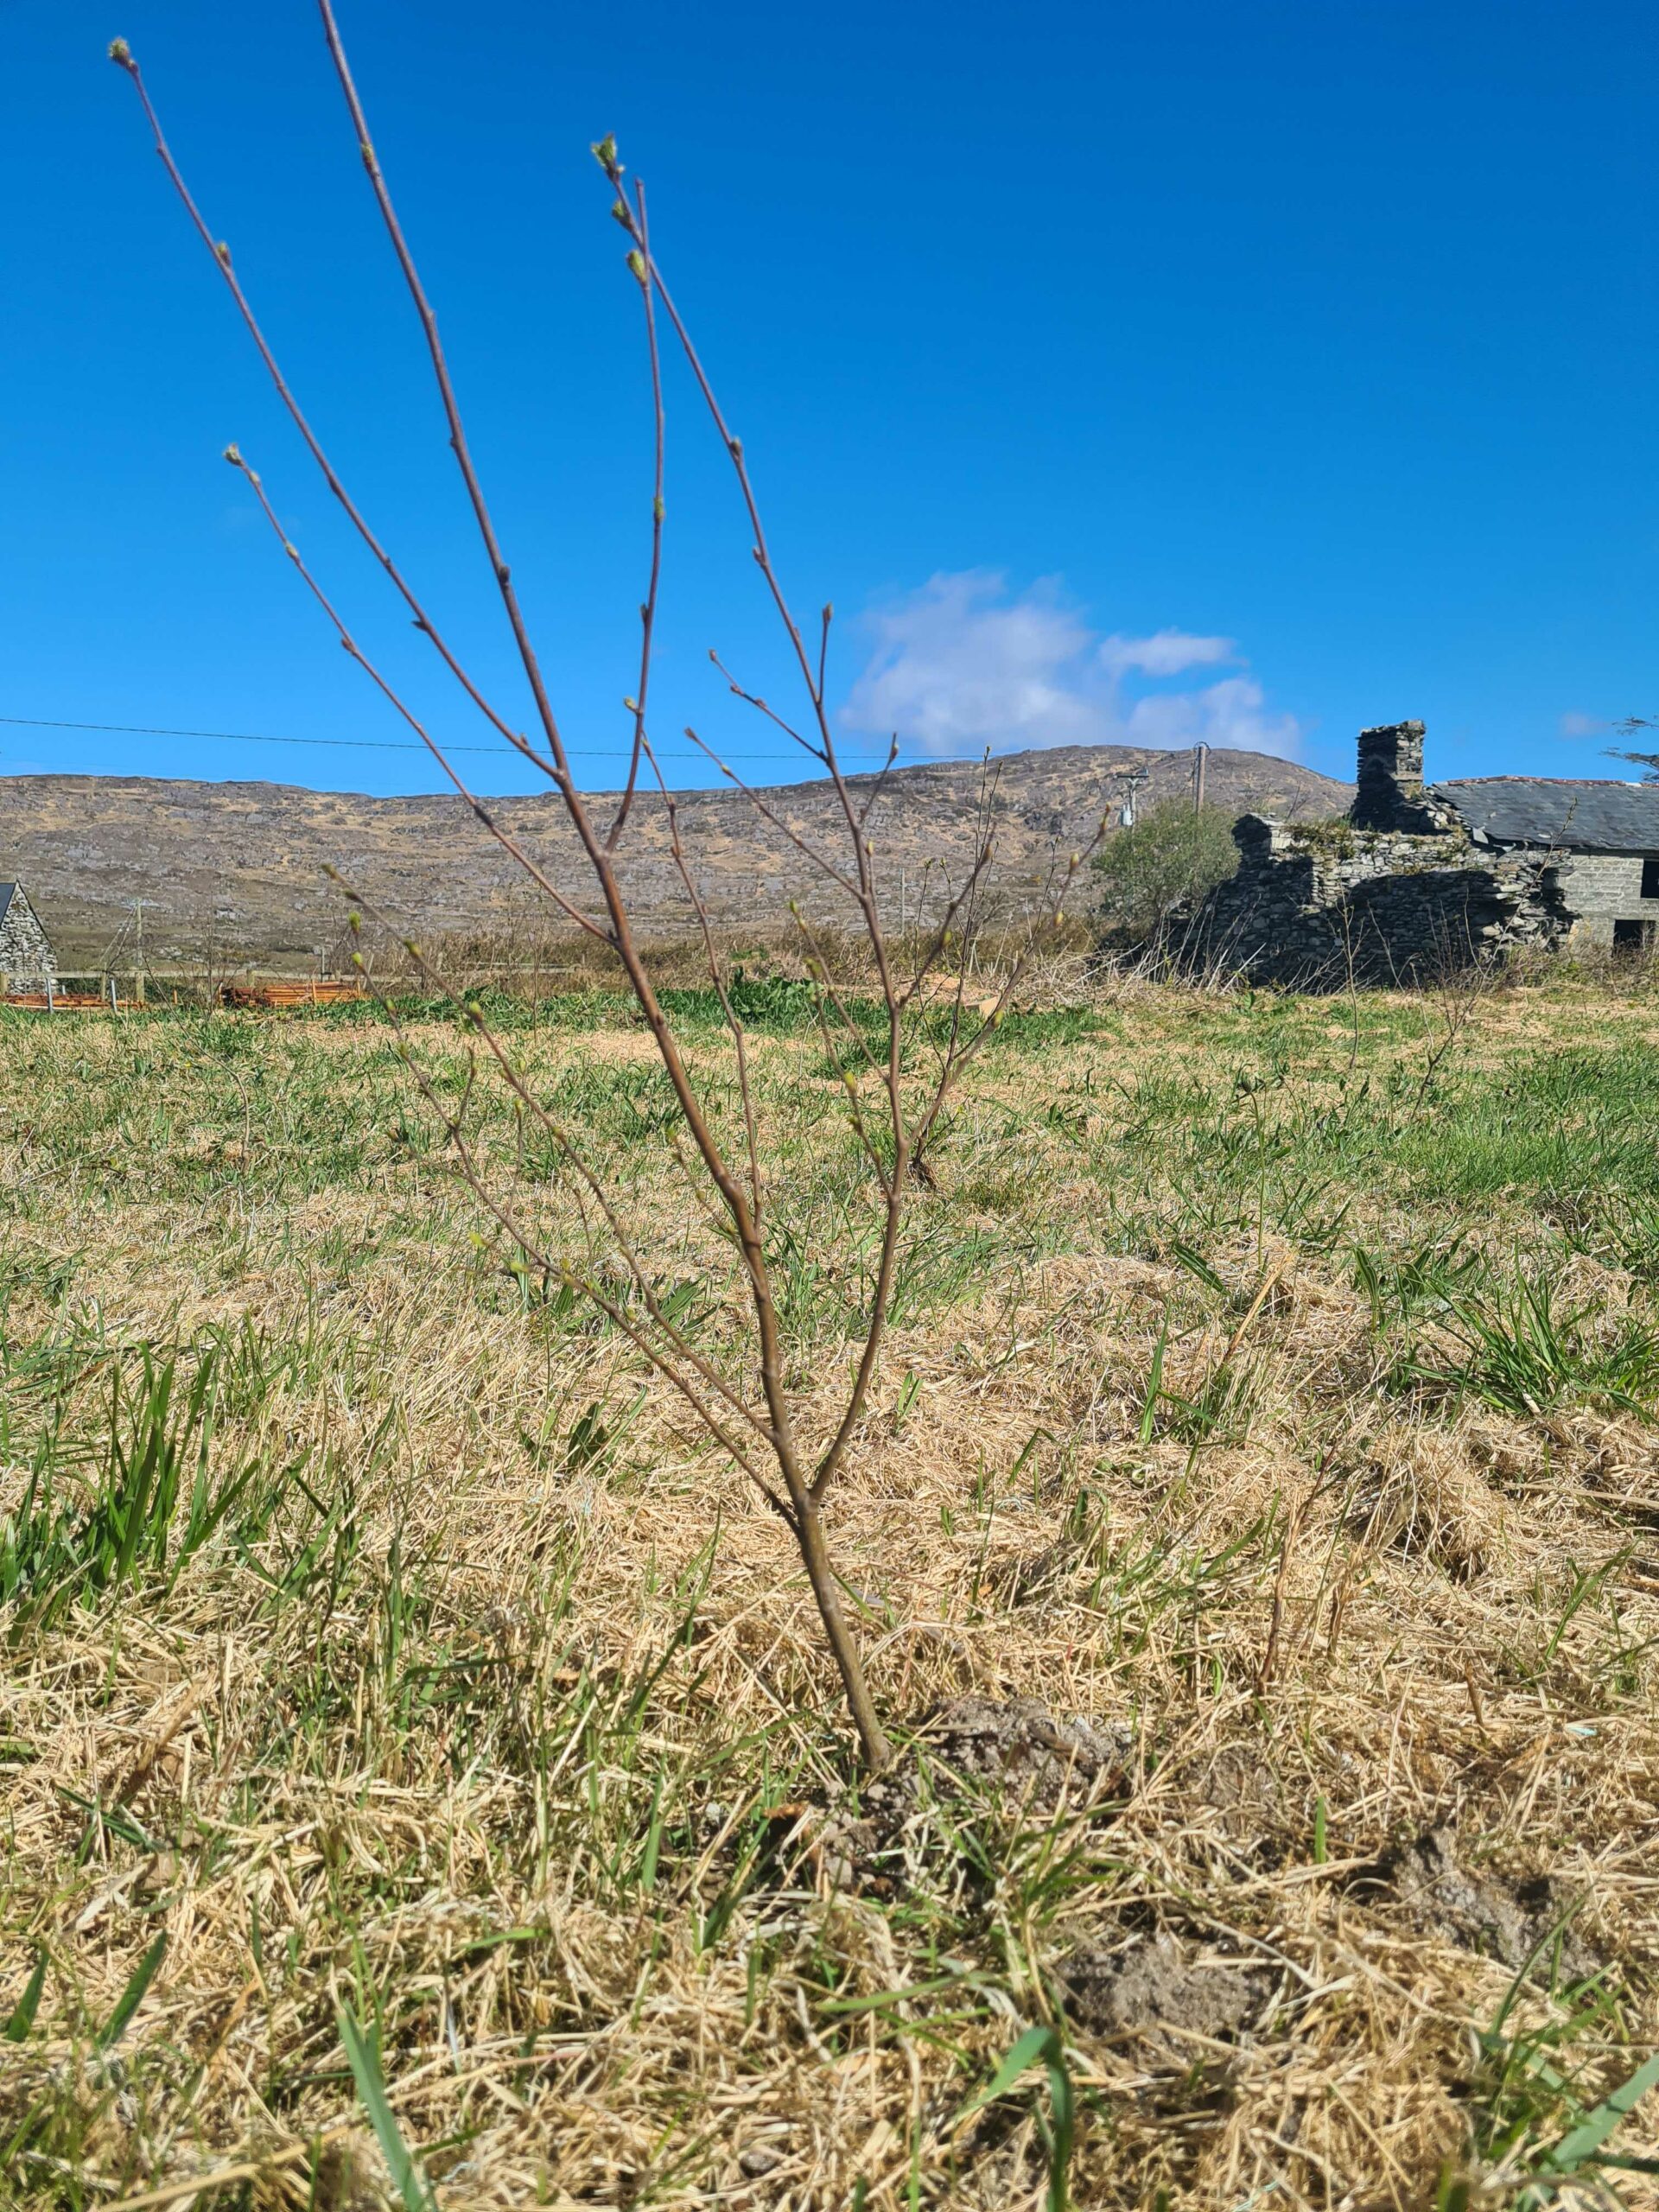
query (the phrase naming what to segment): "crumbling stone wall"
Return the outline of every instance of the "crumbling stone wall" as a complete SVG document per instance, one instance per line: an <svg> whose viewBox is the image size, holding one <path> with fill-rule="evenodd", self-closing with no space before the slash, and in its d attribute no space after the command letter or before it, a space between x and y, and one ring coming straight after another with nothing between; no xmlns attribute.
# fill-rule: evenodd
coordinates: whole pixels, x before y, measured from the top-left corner
<svg viewBox="0 0 1659 2212"><path fill-rule="evenodd" d="M22 890L16 890L0 922L0 987L10 989L40 988L55 981L56 970L51 947L41 925Z"/></svg>
<svg viewBox="0 0 1659 2212"><path fill-rule="evenodd" d="M1472 840L1452 810L1425 791L1421 782L1423 724L1404 723L1361 733L1357 797L1348 817L1323 823L1281 823L1247 816L1234 827L1241 859L1238 872L1179 924L1182 956L1195 964L1226 966L1261 981L1302 988L1332 988L1350 979L1375 983L1421 981L1522 945L1552 946L1563 941L1572 923L1560 876L1570 856L1482 847Z"/></svg>

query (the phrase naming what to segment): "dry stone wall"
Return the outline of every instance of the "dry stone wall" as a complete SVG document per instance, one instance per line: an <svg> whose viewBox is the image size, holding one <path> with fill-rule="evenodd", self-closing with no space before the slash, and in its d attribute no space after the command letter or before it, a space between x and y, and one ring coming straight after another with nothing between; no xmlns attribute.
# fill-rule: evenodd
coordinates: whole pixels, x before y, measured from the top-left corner
<svg viewBox="0 0 1659 2212"><path fill-rule="evenodd" d="M1301 988L1332 988L1345 982L1419 982L1521 945L1551 946L1561 941L1572 924L1552 855L1481 849L1459 828L1429 831L1362 828L1351 822L1289 826L1247 817L1234 830L1241 856L1238 874L1211 895L1186 927L1189 957L1243 971L1255 980Z"/></svg>
<svg viewBox="0 0 1659 2212"><path fill-rule="evenodd" d="M1422 782L1424 724L1414 721L1363 730L1357 741L1356 798L1346 817L1324 823L1283 823L1249 815L1234 826L1241 861L1236 874L1179 920L1180 950L1189 961L1241 972L1255 980L1300 988L1423 981L1522 947L1552 948L1566 941L1585 905L1579 887L1615 897L1629 893L1624 878L1594 872L1642 863L1606 863L1586 855L1491 843L1470 830L1454 805Z"/></svg>

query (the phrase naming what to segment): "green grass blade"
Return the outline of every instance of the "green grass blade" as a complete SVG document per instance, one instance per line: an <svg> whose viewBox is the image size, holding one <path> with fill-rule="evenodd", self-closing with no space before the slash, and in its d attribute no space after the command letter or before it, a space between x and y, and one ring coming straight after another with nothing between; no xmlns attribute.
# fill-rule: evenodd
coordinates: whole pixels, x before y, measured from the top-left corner
<svg viewBox="0 0 1659 2212"><path fill-rule="evenodd" d="M156 1937L128 1981L105 2026L95 2039L98 2050L108 2050L119 2040L134 2017L166 1952L168 1940L165 1930Z"/></svg>
<svg viewBox="0 0 1659 2212"><path fill-rule="evenodd" d="M1166 1315L1156 1343L1138 1426L1138 1439L1142 1444L1150 1443L1155 1433L1158 1406L1163 1393L1163 1370L1169 1335L1169 1325Z"/></svg>
<svg viewBox="0 0 1659 2212"><path fill-rule="evenodd" d="M1590 2112L1583 2121L1563 2137L1550 2153L1547 2164L1549 2170L1565 2174L1599 2152L1643 2096L1659 2083L1659 2054L1655 2054L1621 2086Z"/></svg>
<svg viewBox="0 0 1659 2212"><path fill-rule="evenodd" d="M337 2016L340 2037L361 2101L366 2111L400 2198L409 2212L436 2212L435 2201L424 2176L405 2142L389 2101L376 2050L346 2007L341 2006Z"/></svg>
<svg viewBox="0 0 1659 2212"><path fill-rule="evenodd" d="M1052 2113L1048 2212L1066 2212L1069 2198L1069 2171L1075 2132L1075 2096L1060 2040L1054 2028L1039 2025L1026 2031L1007 2054L989 2084L956 2114L953 2126L987 2105L1007 2094L1034 2064L1042 2063L1047 2077Z"/></svg>
<svg viewBox="0 0 1659 2212"><path fill-rule="evenodd" d="M48 1955L42 1948L22 1996L0 2033L10 2042L21 2043L26 2039L34 2024L43 1991L48 1965Z"/></svg>

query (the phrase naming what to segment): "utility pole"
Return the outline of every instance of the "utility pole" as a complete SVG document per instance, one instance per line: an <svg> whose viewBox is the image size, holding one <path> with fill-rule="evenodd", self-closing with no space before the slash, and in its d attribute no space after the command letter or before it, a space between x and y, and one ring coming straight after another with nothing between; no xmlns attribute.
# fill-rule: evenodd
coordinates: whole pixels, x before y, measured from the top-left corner
<svg viewBox="0 0 1659 2212"><path fill-rule="evenodd" d="M1202 811L1205 803L1208 745L1201 741L1195 747L1193 780L1193 803L1195 814Z"/></svg>
<svg viewBox="0 0 1659 2212"><path fill-rule="evenodd" d="M143 915L144 902L141 897L135 903L136 922L136 944L135 1001L141 1006L145 1004L146 997L143 936Z"/></svg>

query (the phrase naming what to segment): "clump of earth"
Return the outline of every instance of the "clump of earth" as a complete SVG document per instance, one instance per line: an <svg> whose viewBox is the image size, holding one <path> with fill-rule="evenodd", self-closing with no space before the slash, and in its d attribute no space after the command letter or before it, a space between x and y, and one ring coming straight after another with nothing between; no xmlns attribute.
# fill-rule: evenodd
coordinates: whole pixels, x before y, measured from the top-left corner
<svg viewBox="0 0 1659 2212"><path fill-rule="evenodd" d="M1110 1802L1126 1789L1134 1736L1128 1726L1057 1714L1039 1700L966 1695L944 1702L925 1717L914 1740L889 1770L861 1783L856 1797L815 1815L805 1807L779 1808L790 1823L779 1846L782 1857L800 1863L820 1882L836 1889L892 1891L906 1880L906 1859L927 1846L931 1807L984 1807L1047 1817Z"/></svg>
<svg viewBox="0 0 1659 2212"><path fill-rule="evenodd" d="M1263 1968L1194 1956L1192 1948L1166 1930L1120 1947L1090 1944L1076 1948L1058 1968L1056 1976L1069 2014L1077 2024L1103 2035L1138 2037L1160 2031L1195 2035L1213 2041L1231 2040L1258 2016L1273 1989L1274 1975Z"/></svg>

